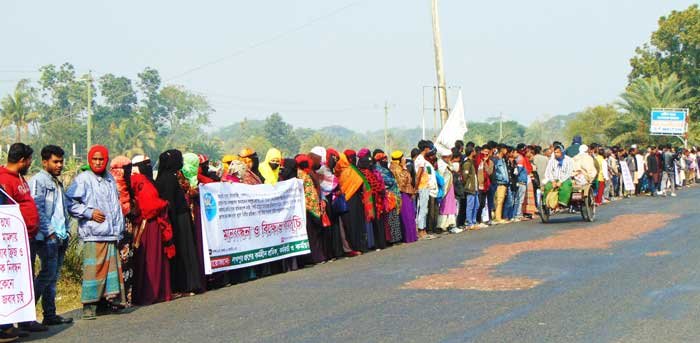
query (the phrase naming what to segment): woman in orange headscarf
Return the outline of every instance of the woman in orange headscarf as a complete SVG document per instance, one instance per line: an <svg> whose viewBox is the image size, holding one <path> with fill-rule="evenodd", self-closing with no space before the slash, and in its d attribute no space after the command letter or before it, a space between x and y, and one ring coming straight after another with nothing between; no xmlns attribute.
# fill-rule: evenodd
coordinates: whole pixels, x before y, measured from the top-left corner
<svg viewBox="0 0 700 343"><path fill-rule="evenodd" d="M366 223L374 219L373 214L373 205L371 201L372 194L368 184L359 170L353 165L350 162L345 154L340 154L340 158L335 167L335 173L338 177L338 181L341 192L345 198L348 206L348 211L341 216L346 238L351 247L355 251L364 252L368 252L368 246L366 228Z"/></svg>

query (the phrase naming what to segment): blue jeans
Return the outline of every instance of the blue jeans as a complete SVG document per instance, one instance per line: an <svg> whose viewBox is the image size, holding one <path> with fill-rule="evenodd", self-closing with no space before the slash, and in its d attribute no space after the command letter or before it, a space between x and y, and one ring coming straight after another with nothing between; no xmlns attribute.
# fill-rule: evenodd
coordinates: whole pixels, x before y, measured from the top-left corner
<svg viewBox="0 0 700 343"><path fill-rule="evenodd" d="M515 201L514 196L515 195L510 186L511 185L507 185L506 188L506 198L504 203L503 218L504 219L508 220L513 219L514 214L514 205Z"/></svg>
<svg viewBox="0 0 700 343"><path fill-rule="evenodd" d="M35 296L37 302L41 299L44 318L51 318L56 316L56 307L55 302L57 281L60 276L60 272L68 245L68 239L64 240L55 237L50 239L48 238L44 241L32 241L32 261L35 261L37 254L41 264L39 273L35 276L34 285Z"/></svg>
<svg viewBox="0 0 700 343"><path fill-rule="evenodd" d="M612 176L613 192L614 196L616 197L620 195L620 183L619 176L615 175Z"/></svg>
<svg viewBox="0 0 700 343"><path fill-rule="evenodd" d="M493 211L494 213L496 208L495 201L495 196L498 186L496 183L492 183L488 191L487 198L487 205L489 213L489 221L493 220L493 216L494 218Z"/></svg>
<svg viewBox="0 0 700 343"><path fill-rule="evenodd" d="M466 224L470 226L476 225L477 221L477 217L479 206L479 200L477 194L466 194Z"/></svg>
<svg viewBox="0 0 700 343"><path fill-rule="evenodd" d="M522 209L527 190L527 186L522 184L518 184L517 190L513 192L513 199L514 197L513 206L513 218L522 218L523 214Z"/></svg>

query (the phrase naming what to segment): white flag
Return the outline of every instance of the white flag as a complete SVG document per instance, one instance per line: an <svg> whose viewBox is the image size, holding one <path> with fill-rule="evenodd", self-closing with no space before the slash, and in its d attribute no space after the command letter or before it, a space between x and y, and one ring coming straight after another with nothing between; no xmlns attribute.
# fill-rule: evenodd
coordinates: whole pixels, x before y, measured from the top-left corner
<svg viewBox="0 0 700 343"><path fill-rule="evenodd" d="M465 134L468 131L465 119L465 114L462 93L460 90L454 107L442 129L437 139L437 143L446 148L451 148L457 140L463 140Z"/></svg>

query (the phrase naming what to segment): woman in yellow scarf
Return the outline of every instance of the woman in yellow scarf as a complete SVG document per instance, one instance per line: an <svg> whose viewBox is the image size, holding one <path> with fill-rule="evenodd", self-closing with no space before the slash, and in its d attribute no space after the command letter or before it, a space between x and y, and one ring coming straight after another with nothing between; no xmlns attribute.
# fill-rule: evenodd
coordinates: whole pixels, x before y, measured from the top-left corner
<svg viewBox="0 0 700 343"><path fill-rule="evenodd" d="M270 148L267 152L266 157L259 167L259 171L262 175L265 181L263 183L273 185L278 182L280 169L280 164L282 159L282 155L279 150L274 148Z"/></svg>

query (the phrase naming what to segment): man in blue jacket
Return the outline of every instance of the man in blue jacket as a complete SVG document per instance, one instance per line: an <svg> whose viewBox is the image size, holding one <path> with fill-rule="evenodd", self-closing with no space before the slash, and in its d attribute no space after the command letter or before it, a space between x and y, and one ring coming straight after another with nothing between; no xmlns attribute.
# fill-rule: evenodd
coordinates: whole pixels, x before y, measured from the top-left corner
<svg viewBox="0 0 700 343"><path fill-rule="evenodd" d="M510 181L505 159L508 149L506 145L499 145L497 154L494 161L494 169L495 179L497 186L495 197L495 219L494 224L501 224L505 222L503 219L504 203L506 199L507 192Z"/></svg>
<svg viewBox="0 0 700 343"><path fill-rule="evenodd" d="M72 318L64 318L56 314L55 298L56 294L56 285L64 259L69 239L70 218L67 211L67 203L62 182L57 178L62 174L64 159L64 152L60 147L53 145L47 145L41 151L43 169L30 180L30 190L39 214L39 231L35 239L36 252L41 262L41 269L35 278L34 283L35 294L37 301L41 298L42 304L44 325L55 325L72 323Z"/></svg>
<svg viewBox="0 0 700 343"><path fill-rule="evenodd" d="M66 192L69 202L69 211L72 216L78 219L79 226L78 230L80 238L84 243L83 250L83 279L81 301L83 305L83 319L88 320L96 319L97 303L105 299L113 308L117 308L125 300L123 278L118 255L117 243L124 230L124 218L122 214L119 196L115 180L107 170L109 158L108 151L104 146L96 145L91 148L88 154L88 160L90 169L79 174Z"/></svg>

